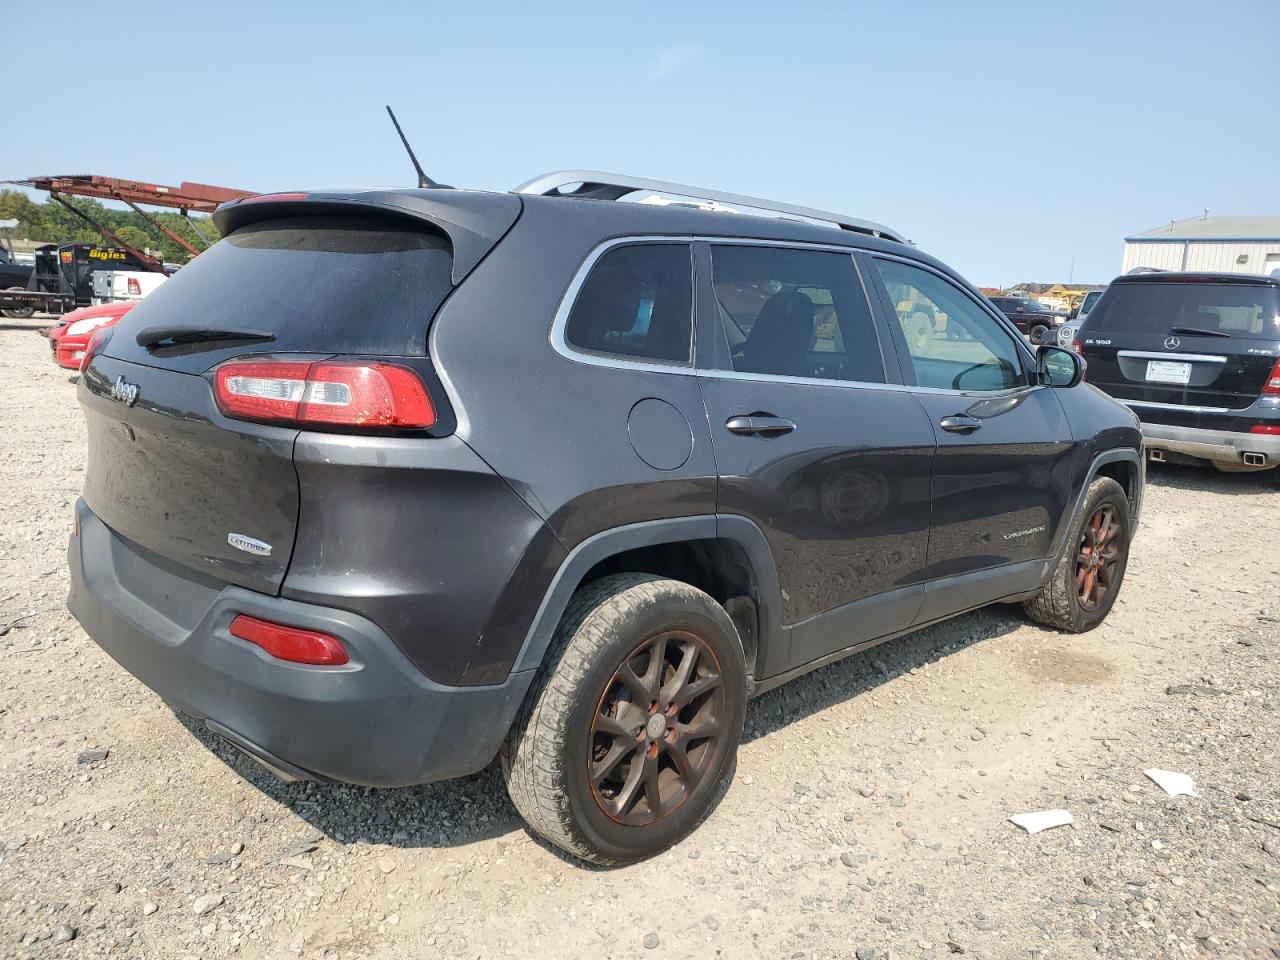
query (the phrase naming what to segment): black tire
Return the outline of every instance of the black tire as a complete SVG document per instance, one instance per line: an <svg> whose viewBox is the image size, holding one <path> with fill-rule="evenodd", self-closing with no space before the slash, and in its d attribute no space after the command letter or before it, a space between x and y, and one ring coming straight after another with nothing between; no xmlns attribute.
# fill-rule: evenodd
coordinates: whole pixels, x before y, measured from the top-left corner
<svg viewBox="0 0 1280 960"><path fill-rule="evenodd" d="M35 307L25 307L23 308L12 308L0 310L0 314L8 318L15 319L29 319L35 314ZM26 287L14 286L5 289L8 291L25 292Z"/></svg>
<svg viewBox="0 0 1280 960"><path fill-rule="evenodd" d="M1036 324L1029 330L1029 337L1033 345L1039 343L1041 338L1048 332L1049 328L1042 324Z"/></svg>
<svg viewBox="0 0 1280 960"><path fill-rule="evenodd" d="M1112 607L1121 588L1127 562L1132 529L1128 500L1121 485L1111 478L1101 477L1091 483L1081 512L1067 538L1062 553L1049 580L1036 596L1024 602L1023 607L1029 618L1042 624L1073 633L1081 633L1092 629L1104 620ZM1094 550L1089 543L1093 521L1099 514L1112 517L1120 529L1106 542L1118 547L1115 560L1104 560L1111 566L1094 569L1094 580L1100 584L1104 568L1109 580L1104 592L1090 605L1081 599L1081 585L1078 581L1082 564L1081 558L1092 555ZM1086 562L1085 583L1089 579Z"/></svg>
<svg viewBox="0 0 1280 960"><path fill-rule="evenodd" d="M744 722L747 684L744 658L737 632L723 607L707 594L687 584L643 574L619 574L584 586L571 600L547 654L539 681L522 707L501 751L502 770L512 802L533 832L582 860L608 865L632 862L660 853L688 835L718 802L731 776ZM650 653L661 700L678 667L665 659L668 633L691 638L698 651L685 675L719 674L720 682L692 703L715 703L719 733L714 738L680 740L689 727L681 721L683 709L673 702L669 731L650 707L649 724L638 724L635 740L595 727L608 710L618 717L646 709L619 678L622 671ZM626 781L644 781L631 789L637 813L626 813L625 785L617 791L621 817L655 818L645 823L626 823L606 810L608 786L593 786L591 766L604 767L615 748L622 752L614 770L627 768ZM666 813L661 800L649 811L648 758L657 757L654 770L662 764L663 783L682 794ZM665 754L667 738L679 743L685 773ZM666 731L649 740L655 722ZM641 772L632 778L630 764L639 762ZM698 777L688 766L695 754ZM695 785L687 789L685 772ZM652 653L661 641L663 654Z"/></svg>

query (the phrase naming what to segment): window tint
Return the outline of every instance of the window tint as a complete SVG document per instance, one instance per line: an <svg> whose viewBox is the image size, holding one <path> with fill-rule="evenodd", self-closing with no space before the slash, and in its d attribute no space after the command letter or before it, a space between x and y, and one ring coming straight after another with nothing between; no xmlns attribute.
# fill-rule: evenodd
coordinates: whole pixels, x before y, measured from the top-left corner
<svg viewBox="0 0 1280 960"><path fill-rule="evenodd" d="M637 244L611 248L596 262L581 289L569 315L565 333L566 342L580 350L629 358L686 364L691 361L692 317L691 255L688 244Z"/></svg>
<svg viewBox="0 0 1280 960"><path fill-rule="evenodd" d="M1111 332L1139 333L1163 336L1175 331L1184 335L1190 330L1204 330L1247 339L1280 340L1280 291L1271 286L1254 284L1179 283L1139 282L1113 284L1087 318L1088 333Z"/></svg>
<svg viewBox="0 0 1280 960"><path fill-rule="evenodd" d="M111 355L151 364L154 356L135 344L135 333L148 327L175 324L213 329L265 331L274 335L272 352L335 353L421 357L426 352L428 325L451 286L452 255L447 239L402 220L357 217L337 218L315 216L272 220L248 225L215 244L151 293L122 319L110 346ZM185 370L203 370L209 366L207 354L197 351L165 362Z"/></svg>
<svg viewBox="0 0 1280 960"><path fill-rule="evenodd" d="M1008 389L1026 383L1017 346L1000 324L961 289L935 273L900 262L876 259L876 264L892 300L904 333L917 382L920 386L977 391Z"/></svg>
<svg viewBox="0 0 1280 960"><path fill-rule="evenodd" d="M866 382L885 381L881 352L865 296L850 255L835 252L809 251L760 246L713 246L712 273L719 314L730 350L733 371Z"/></svg>

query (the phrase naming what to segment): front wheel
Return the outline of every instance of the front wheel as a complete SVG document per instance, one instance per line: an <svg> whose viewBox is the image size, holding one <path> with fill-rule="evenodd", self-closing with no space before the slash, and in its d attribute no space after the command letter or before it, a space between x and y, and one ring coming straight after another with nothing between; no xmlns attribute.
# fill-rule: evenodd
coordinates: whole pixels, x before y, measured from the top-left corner
<svg viewBox="0 0 1280 960"><path fill-rule="evenodd" d="M1102 477L1094 480L1087 493L1082 511L1068 537L1063 553L1048 583L1031 599L1024 602L1024 609L1030 618L1040 623L1074 633L1089 631L1103 621L1114 604L1122 583L1127 563L1131 530L1129 504L1123 488L1114 479Z"/></svg>
<svg viewBox="0 0 1280 960"><path fill-rule="evenodd" d="M532 831L581 859L606 865L633 862L663 851L689 834L714 806L730 778L745 716L746 668L737 633L724 608L709 595L685 583L639 574L621 574L600 579L579 591L569 605L549 652L541 684L522 708L502 750L502 769L512 801Z"/></svg>

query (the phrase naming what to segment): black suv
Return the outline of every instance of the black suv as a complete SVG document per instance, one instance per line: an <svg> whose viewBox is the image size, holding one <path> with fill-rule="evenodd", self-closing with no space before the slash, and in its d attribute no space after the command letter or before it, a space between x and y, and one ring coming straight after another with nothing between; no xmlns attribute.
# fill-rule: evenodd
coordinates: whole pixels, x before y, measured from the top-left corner
<svg viewBox="0 0 1280 960"><path fill-rule="evenodd" d="M90 344L78 393L88 421L88 468L70 547L72 613L105 651L169 702L281 775L388 787L466 775L500 759L514 804L535 832L586 860L619 863L656 853L692 830L728 782L749 696L885 639L993 602L1024 602L1032 618L1072 632L1095 627L1115 602L1141 501L1144 475L1136 417L1080 380L1083 364L1070 350L1033 350L972 286L886 228L806 208L582 171L540 178L510 195L446 189L270 195L227 204L214 217L225 237ZM780 212L784 218L615 201L646 190ZM953 331L913 352L896 303L924 304Z"/></svg>
<svg viewBox="0 0 1280 960"><path fill-rule="evenodd" d="M1113 281L1078 333L1079 348L1088 361L1088 379L1138 412L1149 456L1155 460L1209 461L1224 471L1272 470L1280 461L1280 277L1190 272L1152 272L1120 277Z"/></svg>
<svg viewBox="0 0 1280 960"><path fill-rule="evenodd" d="M997 296L990 298L992 303L1011 320L1017 329L1031 338L1035 342L1047 342L1046 333L1054 330L1064 322L1065 315L1054 311L1038 301L1027 297Z"/></svg>

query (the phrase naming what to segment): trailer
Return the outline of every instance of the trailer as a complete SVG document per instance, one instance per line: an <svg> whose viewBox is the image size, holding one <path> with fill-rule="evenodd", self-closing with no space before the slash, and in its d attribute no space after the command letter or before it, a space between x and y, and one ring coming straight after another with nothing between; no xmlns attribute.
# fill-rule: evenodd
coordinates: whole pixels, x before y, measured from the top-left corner
<svg viewBox="0 0 1280 960"><path fill-rule="evenodd" d="M35 310L57 315L94 303L92 274L106 269L167 273L165 264L159 259L124 242L115 232L66 200L67 196L82 196L122 202L195 257L202 250L142 209L138 204L176 209L189 218L190 212L211 213L222 203L256 195L250 191L189 182L171 186L93 175L55 175L7 181L7 183L48 192L53 201L58 202L99 232L110 245L74 244L38 248L35 265L24 289L0 289L0 313L13 317L28 317ZM206 247L213 242L200 231L197 221L189 220L195 232L204 240Z"/></svg>
<svg viewBox="0 0 1280 960"><path fill-rule="evenodd" d="M94 275L104 272L125 271L154 272L150 265L121 250L92 244L80 243L60 245L49 244L36 249L34 267L26 289L21 291L0 291L0 309L8 310L32 308L54 315L59 315L95 303Z"/></svg>

